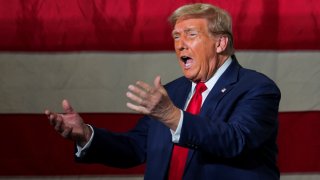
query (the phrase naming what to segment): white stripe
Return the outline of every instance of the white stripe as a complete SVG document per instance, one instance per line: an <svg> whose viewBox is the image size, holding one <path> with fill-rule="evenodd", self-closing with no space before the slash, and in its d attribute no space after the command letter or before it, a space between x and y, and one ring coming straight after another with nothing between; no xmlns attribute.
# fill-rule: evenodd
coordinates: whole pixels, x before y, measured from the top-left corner
<svg viewBox="0 0 320 180"><path fill-rule="evenodd" d="M320 174L318 173L312 174L304 173L306 174L300 173L290 173L286 174L282 174L280 178L282 180L319 180L320 178Z"/></svg>
<svg viewBox="0 0 320 180"><path fill-rule="evenodd" d="M152 84L155 75L162 75L162 83L166 83L182 75L175 56L174 52L134 53L113 53L84 52L80 53L45 53L41 54L25 53L0 53L0 113L42 113L44 109L48 108L56 111L61 110L60 103L63 98L69 99L77 111L82 112L131 112L125 105L127 101L125 94L127 90L128 85L138 80L142 80ZM320 52L314 51L281 52L269 51L262 52L252 51L241 51L236 54L241 64L245 67L251 68L266 74L278 84L282 92L282 98L280 108L281 111L297 111L320 110Z"/></svg>

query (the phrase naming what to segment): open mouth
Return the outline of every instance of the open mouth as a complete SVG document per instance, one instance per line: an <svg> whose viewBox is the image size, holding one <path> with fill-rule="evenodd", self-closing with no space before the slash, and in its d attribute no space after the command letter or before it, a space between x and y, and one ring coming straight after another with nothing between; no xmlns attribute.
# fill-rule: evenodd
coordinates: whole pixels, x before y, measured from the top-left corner
<svg viewBox="0 0 320 180"><path fill-rule="evenodd" d="M185 63L190 59L192 59L190 57L186 56L181 56L181 60Z"/></svg>
<svg viewBox="0 0 320 180"><path fill-rule="evenodd" d="M193 61L194 60L190 57L186 56L181 56L181 59L184 64L185 64L185 68L190 68Z"/></svg>

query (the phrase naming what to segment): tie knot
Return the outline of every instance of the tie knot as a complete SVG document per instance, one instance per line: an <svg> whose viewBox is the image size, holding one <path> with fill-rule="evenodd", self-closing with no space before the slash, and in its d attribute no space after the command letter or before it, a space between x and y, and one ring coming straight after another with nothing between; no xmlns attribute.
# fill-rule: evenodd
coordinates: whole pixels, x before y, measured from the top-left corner
<svg viewBox="0 0 320 180"><path fill-rule="evenodd" d="M196 92L200 93L204 92L207 88L204 82L199 82L198 84L197 82L196 88Z"/></svg>

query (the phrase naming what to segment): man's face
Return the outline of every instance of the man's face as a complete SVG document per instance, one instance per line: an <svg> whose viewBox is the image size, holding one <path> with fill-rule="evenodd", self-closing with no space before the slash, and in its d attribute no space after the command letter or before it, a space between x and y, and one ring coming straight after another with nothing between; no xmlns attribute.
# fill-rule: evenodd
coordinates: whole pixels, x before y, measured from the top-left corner
<svg viewBox="0 0 320 180"><path fill-rule="evenodd" d="M177 57L179 61L179 64L182 69L184 76L194 82L201 81L205 81L212 77L216 70L219 63L217 59L216 46L217 42L215 37L209 34L207 20L203 18L192 18L186 19L178 20L175 25L172 33L174 40L174 44Z"/></svg>

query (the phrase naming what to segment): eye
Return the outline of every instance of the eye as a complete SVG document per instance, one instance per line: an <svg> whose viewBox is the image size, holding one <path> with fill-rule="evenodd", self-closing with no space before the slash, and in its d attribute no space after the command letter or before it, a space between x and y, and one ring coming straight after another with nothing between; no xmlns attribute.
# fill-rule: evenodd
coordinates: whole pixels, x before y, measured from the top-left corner
<svg viewBox="0 0 320 180"><path fill-rule="evenodd" d="M174 40L178 40L180 37L181 36L177 34L173 34L173 38Z"/></svg>
<svg viewBox="0 0 320 180"><path fill-rule="evenodd" d="M197 36L198 34L198 32L196 31L189 31L187 34L188 37L192 38Z"/></svg>

